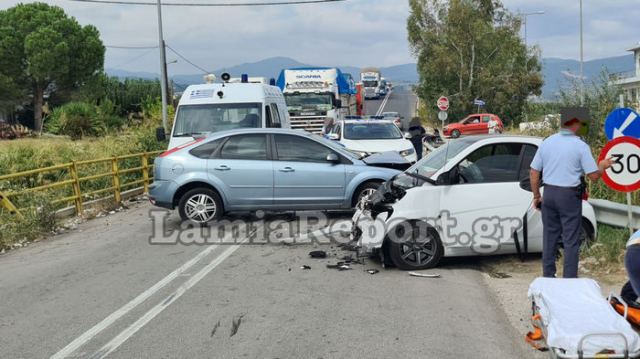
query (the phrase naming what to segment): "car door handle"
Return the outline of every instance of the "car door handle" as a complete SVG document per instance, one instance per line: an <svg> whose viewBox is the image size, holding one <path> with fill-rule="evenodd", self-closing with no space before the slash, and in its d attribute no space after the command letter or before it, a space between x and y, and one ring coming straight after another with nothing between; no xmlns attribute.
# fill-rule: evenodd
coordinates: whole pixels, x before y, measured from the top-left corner
<svg viewBox="0 0 640 359"><path fill-rule="evenodd" d="M231 168L225 165L223 165L216 167L215 170L220 171L227 171L231 170Z"/></svg>
<svg viewBox="0 0 640 359"><path fill-rule="evenodd" d="M296 171L292 168L290 167L286 167L282 169L279 170L282 172L292 172Z"/></svg>

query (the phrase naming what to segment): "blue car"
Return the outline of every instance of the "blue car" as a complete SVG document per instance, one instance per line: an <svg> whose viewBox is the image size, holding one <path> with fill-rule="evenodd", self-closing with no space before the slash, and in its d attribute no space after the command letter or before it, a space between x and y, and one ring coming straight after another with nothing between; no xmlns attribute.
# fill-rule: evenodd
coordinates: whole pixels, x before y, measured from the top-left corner
<svg viewBox="0 0 640 359"><path fill-rule="evenodd" d="M177 208L183 220L203 224L214 220L229 212L264 210L324 210L353 208L358 202L375 191L381 183L388 180L410 165L406 160L394 152L380 153L364 158L322 137L298 130L274 129L243 129L216 133L208 137L165 152L155 160L154 181L150 189L150 201L157 206L172 209Z"/></svg>

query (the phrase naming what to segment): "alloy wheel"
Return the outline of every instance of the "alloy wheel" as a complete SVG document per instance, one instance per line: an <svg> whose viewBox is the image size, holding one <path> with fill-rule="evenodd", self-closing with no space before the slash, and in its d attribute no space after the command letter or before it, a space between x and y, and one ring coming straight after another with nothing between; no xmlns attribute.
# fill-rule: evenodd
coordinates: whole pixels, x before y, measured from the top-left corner
<svg viewBox="0 0 640 359"><path fill-rule="evenodd" d="M206 223L212 220L215 216L217 211L217 207L214 199L210 196L206 194L196 194L188 199L185 205L185 212L188 218L193 221L199 223Z"/></svg>

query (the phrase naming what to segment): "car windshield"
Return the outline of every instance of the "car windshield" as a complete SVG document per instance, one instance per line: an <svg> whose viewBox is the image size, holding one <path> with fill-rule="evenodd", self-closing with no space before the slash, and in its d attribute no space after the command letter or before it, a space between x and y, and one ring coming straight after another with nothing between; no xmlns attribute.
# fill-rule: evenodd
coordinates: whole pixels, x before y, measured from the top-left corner
<svg viewBox="0 0 640 359"><path fill-rule="evenodd" d="M463 139L452 140L446 144L437 148L407 170L406 172L416 174L425 177L431 177L447 163L447 161L457 155L470 145L479 140L479 138L465 138Z"/></svg>
<svg viewBox="0 0 640 359"><path fill-rule="evenodd" d="M346 123L344 126L344 138L351 140L364 140L387 139L402 139L402 134L396 125L392 123L368 123Z"/></svg>
<svg viewBox="0 0 640 359"><path fill-rule="evenodd" d="M178 107L174 132L174 137L183 137L206 134L221 131L243 128L260 128L262 124L261 108L261 104L257 103L239 103L235 104L213 104L191 105L182 105Z"/></svg>
<svg viewBox="0 0 640 359"><path fill-rule="evenodd" d="M333 106L333 101L332 94L301 93L297 93L293 94L285 94L285 100L290 111L316 110L325 111L331 110Z"/></svg>
<svg viewBox="0 0 640 359"><path fill-rule="evenodd" d="M378 81L376 80L364 80L363 83L364 87L369 88L378 87Z"/></svg>

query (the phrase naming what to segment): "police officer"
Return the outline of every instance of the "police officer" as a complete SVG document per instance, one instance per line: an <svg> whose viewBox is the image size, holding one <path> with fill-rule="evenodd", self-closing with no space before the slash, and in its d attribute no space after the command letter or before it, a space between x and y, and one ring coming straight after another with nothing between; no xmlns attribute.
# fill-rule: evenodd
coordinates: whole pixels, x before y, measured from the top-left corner
<svg viewBox="0 0 640 359"><path fill-rule="evenodd" d="M416 152L417 160L419 160L422 158L423 150L423 145L422 141L426 133L425 129L421 123L420 118L415 117L411 119L408 130L407 130L411 135L410 141L411 141Z"/></svg>
<svg viewBox="0 0 640 359"><path fill-rule="evenodd" d="M578 136L578 132L588 123L589 114L585 108L567 108L561 110L561 128L559 132L545 139L537 151L531 164L530 180L534 198L534 205L542 211L543 230L543 277L555 277L556 269L555 265L557 246L562 240L564 248L564 262L563 277L568 278L576 278L578 273L581 224L582 226L582 194L584 190L580 176L585 175L592 181L597 181L603 172L612 165L611 159L606 159L596 164L588 145ZM540 192L540 181L541 177L544 184L544 198Z"/></svg>

